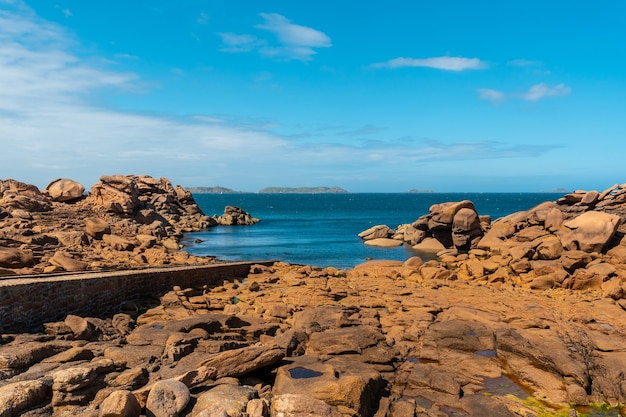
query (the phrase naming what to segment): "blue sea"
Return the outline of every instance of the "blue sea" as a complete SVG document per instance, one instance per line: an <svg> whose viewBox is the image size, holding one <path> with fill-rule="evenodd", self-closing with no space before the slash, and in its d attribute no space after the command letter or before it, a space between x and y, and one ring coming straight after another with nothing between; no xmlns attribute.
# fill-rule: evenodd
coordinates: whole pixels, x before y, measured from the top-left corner
<svg viewBox="0 0 626 417"><path fill-rule="evenodd" d="M222 214L225 206L230 205L240 207L259 219L260 223L250 226L217 226L206 231L186 234L182 242L189 253L204 256L214 256L224 261L257 260L279 260L294 264L312 265L321 267L332 266L343 269L351 268L367 259L381 259L404 260L414 255L412 249L406 245L398 248L381 248L366 246L357 234L375 225L384 224L395 229L399 224L411 223L421 216L429 213L429 207L434 204L451 201L472 200L480 215L490 215L493 220L518 211L527 210L545 201L553 201L561 197L560 193L359 193L333 194L251 194L194 194L194 198L206 215Z"/></svg>

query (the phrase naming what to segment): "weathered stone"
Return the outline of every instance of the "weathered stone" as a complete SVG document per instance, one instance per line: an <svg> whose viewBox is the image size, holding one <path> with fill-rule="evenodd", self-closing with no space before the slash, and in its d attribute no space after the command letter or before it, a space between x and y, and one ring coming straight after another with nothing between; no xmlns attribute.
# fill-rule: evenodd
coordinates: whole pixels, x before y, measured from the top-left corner
<svg viewBox="0 0 626 417"><path fill-rule="evenodd" d="M216 355L199 363L198 366L205 366L217 368L217 378L229 376L236 377L274 364L280 361L284 356L282 349L263 346L252 346L243 348L226 351Z"/></svg>
<svg viewBox="0 0 626 417"><path fill-rule="evenodd" d="M140 417L142 410L140 405L133 393L127 390L117 390L119 391L114 391L99 405L99 417Z"/></svg>
<svg viewBox="0 0 626 417"><path fill-rule="evenodd" d="M557 233L565 249L572 250L579 249L585 252L602 252L609 242L615 233L620 222L620 217L616 215L597 211L588 211L571 220L564 222L563 227Z"/></svg>
<svg viewBox="0 0 626 417"><path fill-rule="evenodd" d="M155 417L176 417L182 412L190 401L191 397L188 387L184 383L174 380L161 380L154 384L149 393L146 405L146 411Z"/></svg>
<svg viewBox="0 0 626 417"><path fill-rule="evenodd" d="M224 210L224 214L216 218L217 223L221 225L251 225L257 223L260 219L252 217L252 216L244 210L238 207L234 206L225 206Z"/></svg>
<svg viewBox="0 0 626 417"><path fill-rule="evenodd" d="M87 269L88 265L87 263L77 259L75 259L71 256L63 252L57 251L52 258L50 258L49 262L51 265L60 267L64 270L70 272L75 272L82 271Z"/></svg>
<svg viewBox="0 0 626 417"><path fill-rule="evenodd" d="M258 396L257 392L253 388L239 386L230 384L221 384L199 395L191 414L193 416L197 416L211 408L224 410L229 417L242 417L246 411L247 406L249 401Z"/></svg>
<svg viewBox="0 0 626 417"><path fill-rule="evenodd" d="M545 229L551 232L555 232L560 228L563 223L563 214L559 209L555 207L548 211L544 224Z"/></svg>
<svg viewBox="0 0 626 417"><path fill-rule="evenodd" d="M560 258L563 251L563 247L560 240L555 236L549 235L540 239L540 243L537 247L536 250L537 258L545 260L552 260Z"/></svg>
<svg viewBox="0 0 626 417"><path fill-rule="evenodd" d="M589 206L595 205L599 198L599 194L598 191L593 190L586 193L585 194L581 200L579 204Z"/></svg>
<svg viewBox="0 0 626 417"><path fill-rule="evenodd" d="M425 238L419 243L413 246L413 249L419 253L434 254L441 251L447 249L444 245L436 239L432 238Z"/></svg>
<svg viewBox="0 0 626 417"><path fill-rule="evenodd" d="M104 234L110 234L110 226L106 220L99 218L89 217L84 220L86 233L90 236L96 239L102 239Z"/></svg>
<svg viewBox="0 0 626 417"><path fill-rule="evenodd" d="M366 241L374 239L385 238L390 238L394 233L392 229L385 225L377 225L359 233L358 236L362 239Z"/></svg>
<svg viewBox="0 0 626 417"><path fill-rule="evenodd" d="M432 205L429 209L431 216L429 224L430 229L441 227L447 225L451 227L455 215L463 208L467 208L475 211L474 205L470 200L466 200L459 202L449 202Z"/></svg>
<svg viewBox="0 0 626 417"><path fill-rule="evenodd" d="M373 238L375 239L371 239L365 240L365 242L364 243L369 246L386 247L396 247L401 246L403 245L403 241L394 239L384 238Z"/></svg>
<svg viewBox="0 0 626 417"><path fill-rule="evenodd" d="M73 180L65 178L60 178L49 183L46 189L52 198L57 201L63 202L75 200L81 198L86 188L81 184Z"/></svg>
<svg viewBox="0 0 626 417"><path fill-rule="evenodd" d="M51 392L51 387L49 381L43 380L31 380L12 383L0 387L0 416L7 417L19 416L23 411L36 406L44 402Z"/></svg>
<svg viewBox="0 0 626 417"><path fill-rule="evenodd" d="M16 248L12 248L0 247L0 267L11 268L20 268L27 267L32 265L34 261L34 256L32 250L25 250Z"/></svg>
<svg viewBox="0 0 626 417"><path fill-rule="evenodd" d="M278 369L272 394L279 397L286 394L307 395L333 405L346 407L361 415L372 415L381 396L383 386L381 376L372 366L355 361L338 358L327 363L322 363L316 356L304 356L298 358L291 364Z"/></svg>
<svg viewBox="0 0 626 417"><path fill-rule="evenodd" d="M4 346L0 349L0 369L13 369L26 368L46 358L57 354L65 350L69 349L70 346L66 343L56 342L28 342L16 345Z"/></svg>
<svg viewBox="0 0 626 417"><path fill-rule="evenodd" d="M304 394L282 394L274 397L272 402L271 411L271 415L277 417L343 417L343 414L337 410L337 408L330 405L323 401Z"/></svg>
<svg viewBox="0 0 626 417"><path fill-rule="evenodd" d="M137 245L138 247L138 242L124 237L112 234L104 234L101 239L113 249L120 251L132 251Z"/></svg>

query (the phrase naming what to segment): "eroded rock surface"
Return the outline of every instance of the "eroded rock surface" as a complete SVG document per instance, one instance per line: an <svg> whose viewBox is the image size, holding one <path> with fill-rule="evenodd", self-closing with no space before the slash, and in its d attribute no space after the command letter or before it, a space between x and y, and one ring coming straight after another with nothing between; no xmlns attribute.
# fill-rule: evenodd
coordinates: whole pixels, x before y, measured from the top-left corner
<svg viewBox="0 0 626 417"><path fill-rule="evenodd" d="M70 316L63 322L46 324L47 335L4 335L0 347L0 400L0 415L116 415L245 416L411 416L534 416L567 415L591 403L619 405L626 401L626 351L626 303L591 287L581 291L564 288L537 291L508 279L488 284L449 277L446 262L411 259L407 261L370 261L348 271L276 263L272 266L254 265L245 279L226 279L222 285L200 288L176 288L161 297L161 304L133 317L121 314L106 320Z"/></svg>
<svg viewBox="0 0 626 417"><path fill-rule="evenodd" d="M50 183L45 191L41 191L35 186L12 180L0 180L0 275L31 274L93 270L133 268L167 264L192 264L212 262L212 258L191 256L181 251L180 241L184 233L201 230L221 224L252 224L258 220L239 208L227 207L223 217L207 217L195 202L190 192L179 186L174 187L168 179L129 175L101 176L88 194L84 195L84 186L70 179L59 179Z"/></svg>

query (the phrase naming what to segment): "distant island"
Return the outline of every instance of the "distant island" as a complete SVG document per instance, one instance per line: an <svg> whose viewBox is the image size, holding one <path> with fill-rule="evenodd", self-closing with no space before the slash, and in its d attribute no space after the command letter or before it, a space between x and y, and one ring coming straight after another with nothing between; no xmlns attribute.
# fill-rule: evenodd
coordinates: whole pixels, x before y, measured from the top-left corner
<svg viewBox="0 0 626 417"><path fill-rule="evenodd" d="M244 193L241 191L237 191L227 188L219 186L212 187L186 187L192 194L235 194Z"/></svg>
<svg viewBox="0 0 626 417"><path fill-rule="evenodd" d="M431 190L425 190L415 189L411 189L406 192L411 193L432 193L435 191Z"/></svg>
<svg viewBox="0 0 626 417"><path fill-rule="evenodd" d="M323 193L345 193L349 192L340 187L327 187L320 186L316 187L297 187L293 188L289 187L267 187L260 190L259 189L259 193Z"/></svg>

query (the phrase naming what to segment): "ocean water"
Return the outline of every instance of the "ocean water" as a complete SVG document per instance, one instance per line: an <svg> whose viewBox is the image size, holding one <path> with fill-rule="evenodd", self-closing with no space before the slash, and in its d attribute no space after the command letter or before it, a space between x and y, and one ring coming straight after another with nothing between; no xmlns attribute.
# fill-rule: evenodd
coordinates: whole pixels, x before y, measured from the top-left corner
<svg viewBox="0 0 626 417"><path fill-rule="evenodd" d="M207 215L222 214L225 205L239 206L262 221L252 226L218 226L202 232L186 234L182 242L188 253L205 256L213 256L226 261L253 260L279 260L294 264L313 265L323 267L351 268L367 259L382 259L405 260L415 254L410 247L382 248L366 246L357 235L362 231L379 224L385 224L394 229L400 224L411 223L421 216L429 213L429 207L434 204L451 201L472 200L479 214L492 216L493 220L518 211L527 210L545 201L554 201L563 195L552 193L358 193L336 194L252 194L194 194L195 200Z"/></svg>

